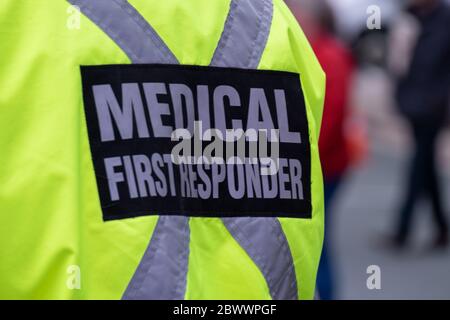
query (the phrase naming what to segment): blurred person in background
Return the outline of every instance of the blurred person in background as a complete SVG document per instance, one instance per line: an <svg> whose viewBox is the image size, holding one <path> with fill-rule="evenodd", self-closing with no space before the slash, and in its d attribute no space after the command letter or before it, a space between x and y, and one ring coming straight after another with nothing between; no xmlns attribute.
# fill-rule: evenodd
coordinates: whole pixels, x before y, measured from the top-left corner
<svg viewBox="0 0 450 320"><path fill-rule="evenodd" d="M287 0L286 2L298 20L327 76L325 105L319 142L319 146L324 178L325 196L325 236L323 249L317 277L317 288L320 299L327 300L334 299L335 295L334 271L331 254L329 250L331 221L330 212L331 204L349 164L350 157L345 136L345 125L348 112L347 107L353 69L353 60L349 50L335 37L334 19L332 10L325 0Z"/></svg>
<svg viewBox="0 0 450 320"><path fill-rule="evenodd" d="M434 219L438 232L434 241L434 247L444 247L448 245L448 224L445 216L438 179L435 155L435 147L438 136L445 123L450 85L450 11L448 5L444 1L436 0L409 0L408 5L406 22L393 37L391 55L395 59L391 60L391 69L398 78L398 85L396 95L398 106L401 113L408 121L412 128L415 147L415 151L410 168L408 183L405 187L406 195L400 211L400 217L395 235L392 242L393 246L401 249L406 245L409 234L414 207L421 196L426 196L431 201Z"/></svg>

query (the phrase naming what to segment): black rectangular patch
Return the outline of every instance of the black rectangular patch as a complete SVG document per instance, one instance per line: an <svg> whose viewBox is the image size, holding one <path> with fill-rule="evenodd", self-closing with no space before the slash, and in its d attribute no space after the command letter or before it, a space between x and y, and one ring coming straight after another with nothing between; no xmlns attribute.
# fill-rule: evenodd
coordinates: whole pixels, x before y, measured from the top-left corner
<svg viewBox="0 0 450 320"><path fill-rule="evenodd" d="M298 73L177 65L106 65L81 67L85 111L93 163L104 220L120 219L145 215L178 215L208 217L234 217L243 216L311 218L311 173L309 131L303 94ZM278 138L262 145L251 139L263 129L278 129ZM223 159L223 163L198 162L208 155ZM236 134L241 140L224 142L227 132ZM173 155L187 156L189 163L175 163ZM275 170L271 174L263 171L269 162ZM230 155L236 155L241 161L230 162ZM207 130L216 136L208 141ZM172 138L175 129L187 129L176 131L178 140Z"/></svg>

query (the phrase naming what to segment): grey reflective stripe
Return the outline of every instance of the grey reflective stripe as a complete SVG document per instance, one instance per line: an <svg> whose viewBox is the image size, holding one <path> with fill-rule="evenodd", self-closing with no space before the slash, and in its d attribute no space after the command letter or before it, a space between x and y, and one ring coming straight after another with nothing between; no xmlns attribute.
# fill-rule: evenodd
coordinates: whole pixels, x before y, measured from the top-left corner
<svg viewBox="0 0 450 320"><path fill-rule="evenodd" d="M223 32L211 62L211 66L230 67L254 69L258 67L262 54L266 45L271 26L273 13L273 5L272 0L232 0L229 13L225 23Z"/></svg>
<svg viewBox="0 0 450 320"><path fill-rule="evenodd" d="M128 300L138 299L159 300L180 300L184 299L186 287L190 237L189 226L189 220L187 217L169 216L160 216L147 249L128 287L123 296L123 299Z"/></svg>
<svg viewBox="0 0 450 320"><path fill-rule="evenodd" d="M124 51L133 63L159 63L174 64L178 63L177 59L164 43L155 31L137 11L134 7L124 0L68 0L71 4L79 7L81 12L85 15L98 26Z"/></svg>
<svg viewBox="0 0 450 320"><path fill-rule="evenodd" d="M230 233L260 269L267 282L272 299L279 300L298 299L298 290L294 264L290 248L278 218L250 218L221 218ZM250 0L232 0L230 9L221 38L211 61L212 66L257 69L270 32L273 14L273 4L271 0L254 1Z"/></svg>
<svg viewBox="0 0 450 320"><path fill-rule="evenodd" d="M272 299L277 300L296 300L298 296L297 284L295 270L291 253L288 243L281 226L277 218L260 218L244 217L242 218L222 218L225 225L231 234L260 269L267 282Z"/></svg>

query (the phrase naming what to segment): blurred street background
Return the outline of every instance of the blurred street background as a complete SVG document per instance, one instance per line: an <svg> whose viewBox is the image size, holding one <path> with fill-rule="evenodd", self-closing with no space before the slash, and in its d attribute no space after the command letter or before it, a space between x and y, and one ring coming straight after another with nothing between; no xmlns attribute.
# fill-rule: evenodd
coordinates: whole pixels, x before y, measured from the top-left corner
<svg viewBox="0 0 450 320"><path fill-rule="evenodd" d="M381 137L375 138L380 140L372 140L375 145L371 148L369 159L359 167L351 171L342 186L333 208L334 217L331 244L336 263L336 299L450 299L450 251L446 249L439 251L429 251L427 245L433 240L431 217L431 213L421 214L421 211L430 211L429 205L420 204L415 216L413 231L414 236L408 250L400 251L386 249L383 245L383 238L390 235L404 187L404 173L408 163L408 149L396 150L392 146L385 145ZM368 290L366 284L367 275L366 270L369 265L378 265L381 269L381 290ZM445 187L442 194L450 195L450 174L442 172L442 182ZM449 196L445 196L446 208L450 208ZM448 136L445 142L450 143Z"/></svg>
<svg viewBox="0 0 450 320"><path fill-rule="evenodd" d="M437 229L433 219L431 201L418 201L413 212L408 242L394 241L400 216L410 182L409 178L412 158L416 149L411 124L399 110L395 92L399 81L392 74L390 63L392 52L396 50L393 34L408 1L376 0L332 0L327 3L333 14L333 35L353 55L354 65L353 74L346 99L348 115L340 120L346 136L352 137L349 165L338 175L339 187L327 205L327 249L330 262L325 266L332 279L332 287L318 283L321 298L329 299L450 299L450 251L446 245L435 247ZM436 165L445 216L450 219L450 133L448 119L440 131L436 147ZM325 16L329 22L328 14L322 15L317 12L324 9L308 0L288 0L288 4L311 41L319 60L329 58L323 51L323 40L316 46L318 35L311 30L312 19L320 20ZM380 266L381 275L381 289L369 290L366 283L368 277L367 268L372 265ZM367 21L370 14L367 10L372 5L380 7L381 29L368 30ZM319 281L329 282L329 275L324 276L319 272ZM449 60L439 63L448 70ZM328 103L337 107L330 96ZM407 56L400 56L400 60L407 60ZM336 174L329 179L334 183Z"/></svg>

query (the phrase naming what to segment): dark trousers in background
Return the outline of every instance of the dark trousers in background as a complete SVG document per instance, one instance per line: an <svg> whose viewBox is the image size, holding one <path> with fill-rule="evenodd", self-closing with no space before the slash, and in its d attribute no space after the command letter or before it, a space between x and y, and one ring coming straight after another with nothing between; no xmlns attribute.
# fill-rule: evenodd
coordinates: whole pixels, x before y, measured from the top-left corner
<svg viewBox="0 0 450 320"><path fill-rule="evenodd" d="M409 178L405 201L401 213L397 237L399 242L405 242L410 230L413 211L418 199L424 196L431 200L433 215L434 220L441 235L448 233L448 227L442 203L438 179L438 175L436 165L435 152L436 142L440 131L440 127L436 125L413 125L413 129L415 146L415 152L410 169Z"/></svg>
<svg viewBox="0 0 450 320"><path fill-rule="evenodd" d="M317 277L317 288L320 300L331 300L335 299L335 283L333 258L330 252L330 240L331 218L330 213L332 215L330 211L334 197L341 181L340 177L329 180L325 180L324 185L325 216L325 233L323 247Z"/></svg>

